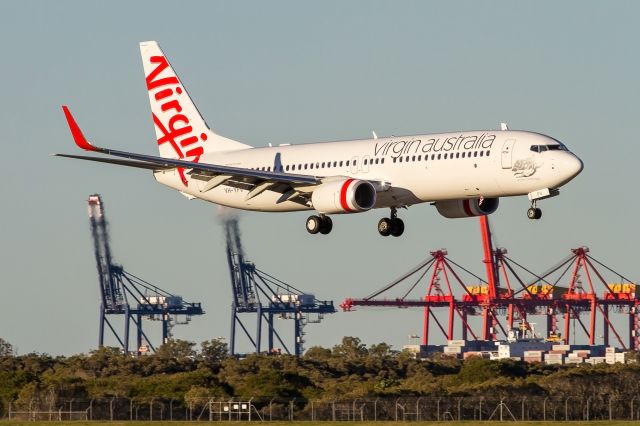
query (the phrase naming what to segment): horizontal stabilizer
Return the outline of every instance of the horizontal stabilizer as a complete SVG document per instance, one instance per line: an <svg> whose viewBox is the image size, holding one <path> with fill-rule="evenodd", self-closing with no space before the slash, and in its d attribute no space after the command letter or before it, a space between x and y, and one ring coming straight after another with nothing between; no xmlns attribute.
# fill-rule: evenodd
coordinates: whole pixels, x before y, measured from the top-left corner
<svg viewBox="0 0 640 426"><path fill-rule="evenodd" d="M146 162L113 158L97 157L87 156L83 156L64 154L51 154L54 156L85 160L89 161L105 163L137 168L152 170L164 170L176 168L173 166L162 166L157 164Z"/></svg>
<svg viewBox="0 0 640 426"><path fill-rule="evenodd" d="M312 176L251 169L190 161L182 159L173 159L109 149L91 145L86 139L67 107L63 107L71 132L77 145L82 148L103 154L127 159L121 162L109 161L105 158L97 157L94 161L117 164L133 167L147 168L154 170L177 168L200 171L211 176L222 174L257 180L268 180L275 182L293 184L309 184L314 185L320 183L320 179ZM54 154L56 155L70 158L85 159L94 158L90 157L73 156L65 154Z"/></svg>

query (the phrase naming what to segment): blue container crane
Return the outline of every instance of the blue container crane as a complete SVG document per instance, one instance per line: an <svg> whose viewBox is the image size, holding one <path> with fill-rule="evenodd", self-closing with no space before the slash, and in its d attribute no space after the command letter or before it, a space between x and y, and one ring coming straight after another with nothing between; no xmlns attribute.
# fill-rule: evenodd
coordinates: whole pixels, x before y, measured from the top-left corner
<svg viewBox="0 0 640 426"><path fill-rule="evenodd" d="M110 330L124 352L130 354L130 333L131 323L135 327L136 337L136 351L131 351L139 354L148 350L155 351L150 339L144 331L142 321L144 319L162 321L162 343L166 343L171 337L171 330L174 325L188 323L192 316L205 314L200 303L186 302L182 297L166 291L128 272L120 265L114 264L109 242L108 225L104 213L104 203L97 193L88 198L88 212L99 281L100 296L101 298L98 343L100 347L104 346L105 336L105 329ZM124 317L124 330L120 333L109 318L113 316ZM143 339L148 344L143 346Z"/></svg>
<svg viewBox="0 0 640 426"><path fill-rule="evenodd" d="M267 351L272 354L275 350L273 339L277 340L286 353L292 353L274 327L274 317L293 320L294 330L293 354L300 357L304 350L304 326L311 323L319 323L325 315L337 312L332 301L317 300L313 294L306 293L257 268L255 264L246 260L239 232L238 219L225 219L226 253L230 272L232 296L230 342L229 350L232 355L239 355L236 351L236 334L239 326L257 354L262 351L262 333L264 323L267 328ZM241 320L241 314L252 314L256 325L254 334Z"/></svg>

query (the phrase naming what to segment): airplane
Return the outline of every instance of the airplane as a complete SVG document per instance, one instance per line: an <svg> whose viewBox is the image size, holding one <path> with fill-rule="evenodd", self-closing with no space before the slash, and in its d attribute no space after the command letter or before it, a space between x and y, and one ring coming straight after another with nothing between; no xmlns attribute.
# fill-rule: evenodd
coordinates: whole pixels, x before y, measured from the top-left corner
<svg viewBox="0 0 640 426"><path fill-rule="evenodd" d="M174 189L190 199L199 199L238 209L267 212L316 211L306 220L306 230L312 234L329 234L334 226L330 215L359 213L382 208L390 210L390 215L379 220L377 228L380 235L398 237L404 233L404 223L398 216L399 209L426 202L431 203L445 218L461 218L492 214L497 210L500 197L527 195L531 204L527 212L528 219L540 219L543 213L536 203L559 194L559 189L583 171L583 162L562 143L551 137L535 132L510 130L504 122L499 130L466 131L408 136L378 137L374 131L371 139L271 146L256 148L216 134L207 124L156 41L139 43L159 152L159 157L98 147L87 140L67 106L62 107L74 141L79 148L107 156L53 155L151 170L157 182Z"/></svg>

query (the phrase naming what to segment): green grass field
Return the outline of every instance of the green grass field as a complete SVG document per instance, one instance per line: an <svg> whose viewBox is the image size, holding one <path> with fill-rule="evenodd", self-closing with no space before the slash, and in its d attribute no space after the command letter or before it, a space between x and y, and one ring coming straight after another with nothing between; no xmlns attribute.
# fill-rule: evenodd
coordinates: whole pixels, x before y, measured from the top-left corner
<svg viewBox="0 0 640 426"><path fill-rule="evenodd" d="M42 421L34 422L14 421L5 420L0 422L0 426L5 426L22 425L29 426L61 424L67 424L75 426L154 426L166 424L183 426L201 426L208 422L186 422L150 421L128 422L130 421L95 421L91 422L83 421L48 422ZM400 422L406 424L414 424L422 426L441 425L448 425L450 426L479 424L489 426L507 425L526 426L563 425L573 425L587 423L578 421L570 422L564 422L560 421L552 422L538 422L534 421L518 422L479 422L469 421L457 422ZM398 426L399 422L312 422L295 421L293 422L261 422L272 426L291 426L295 425L314 426L344 426L348 425L359 426ZM613 426L638 424L638 422L626 421L591 421L587 425L602 426ZM260 422L228 422L235 426L254 426ZM227 422L213 422L223 424Z"/></svg>

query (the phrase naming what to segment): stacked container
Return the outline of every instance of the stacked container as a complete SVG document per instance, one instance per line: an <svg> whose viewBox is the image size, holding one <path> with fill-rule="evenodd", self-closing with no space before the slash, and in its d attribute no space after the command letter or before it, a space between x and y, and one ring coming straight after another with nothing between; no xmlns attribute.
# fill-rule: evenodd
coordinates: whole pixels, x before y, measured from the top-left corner
<svg viewBox="0 0 640 426"><path fill-rule="evenodd" d="M536 351L530 350L532 351L524 351L524 355L523 360L528 363L538 362L542 362L543 358L543 351Z"/></svg>
<svg viewBox="0 0 640 426"><path fill-rule="evenodd" d="M544 360L545 364L557 364L562 365L564 356L562 353L554 354L556 353L548 353L544 355Z"/></svg>

